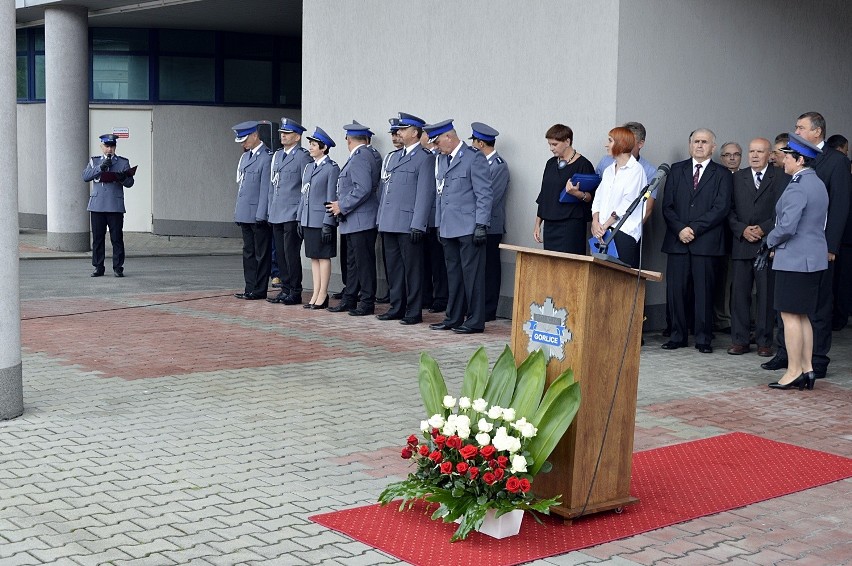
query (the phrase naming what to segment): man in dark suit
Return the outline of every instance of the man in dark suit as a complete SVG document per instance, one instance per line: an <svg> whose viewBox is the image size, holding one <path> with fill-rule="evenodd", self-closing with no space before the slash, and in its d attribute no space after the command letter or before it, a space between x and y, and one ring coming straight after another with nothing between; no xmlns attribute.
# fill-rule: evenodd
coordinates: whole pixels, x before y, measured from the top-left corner
<svg viewBox="0 0 852 566"><path fill-rule="evenodd" d="M750 339L749 335L751 314L752 288L756 287L756 301L755 338L758 348L758 356L771 357L775 312L773 308L773 271L769 269L754 270L753 263L764 237L775 225L775 204L790 180L790 176L775 168L768 165L771 148L770 140L763 138L756 138L750 142L748 149L748 167L734 173L733 199L728 221L732 236L732 279L731 302L732 345L727 349L728 354L738 355L750 352Z"/></svg>
<svg viewBox="0 0 852 566"><path fill-rule="evenodd" d="M696 347L701 353L712 353L714 267L725 253L724 233L732 196L732 176L728 170L711 160L716 147L715 134L709 129L703 128L693 131L689 138L690 159L673 164L667 180L662 209L667 228L661 250L668 255L666 272L668 305L672 322L670 341L662 345L662 349L675 349L686 346L688 333L686 310L689 278L693 279Z"/></svg>
<svg viewBox="0 0 852 566"><path fill-rule="evenodd" d="M442 322L429 325L432 330L449 330L461 334L483 333L485 323L484 300L485 245L491 216L492 198L491 183L487 161L482 153L471 148L459 139L450 119L424 128L441 153L436 160L437 206L436 211L439 227L439 233L444 249L448 277L449 301L445 318Z"/></svg>
<svg viewBox="0 0 852 566"><path fill-rule="evenodd" d="M826 151L824 147L825 143L826 122L823 116L816 112L806 112L797 119L795 133L811 143L824 150L814 158L812 166L818 176L826 186L829 198L828 213L825 228L825 235L828 248L828 269L823 272L820 281L817 311L810 319L813 330L813 355L812 359L815 375L818 379L825 377L830 360L828 354L831 347L833 305L832 286L835 260L839 251L849 212L852 187L852 177L850 177L850 161L838 151ZM761 365L763 369L774 370L787 367L787 354L784 344L783 327L779 327L777 338L779 345L778 352L773 359Z"/></svg>

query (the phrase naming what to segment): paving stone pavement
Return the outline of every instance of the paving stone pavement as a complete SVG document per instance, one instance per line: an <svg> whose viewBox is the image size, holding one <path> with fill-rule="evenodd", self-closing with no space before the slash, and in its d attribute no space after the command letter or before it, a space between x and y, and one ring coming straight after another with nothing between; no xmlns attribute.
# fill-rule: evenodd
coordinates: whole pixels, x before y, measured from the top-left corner
<svg viewBox="0 0 852 566"><path fill-rule="evenodd" d="M437 359L453 391L458 389L466 360L481 343L493 361L510 338L511 321L490 322L485 334L462 337L426 328L441 315L426 314L424 324L405 328L394 323L231 298L231 289L159 293L111 292L106 285L98 296L23 298L21 312L26 413L18 419L0 423L0 564L136 565L197 564L201 565L404 564L396 559L306 519L316 513L373 503L386 484L407 474L397 446L419 424L421 409L416 380L418 354L427 350ZM739 430L852 458L852 329L836 332L830 374L811 391L770 391L765 385L779 374L760 370L757 355L728 356L722 337L714 354L704 356L691 348L668 352L658 348L664 339L650 332L642 349L635 445L642 450ZM852 564L852 480L846 480L533 563L540 566L668 564ZM165 250L162 262L180 262L177 258ZM199 244L196 255L210 252Z"/></svg>

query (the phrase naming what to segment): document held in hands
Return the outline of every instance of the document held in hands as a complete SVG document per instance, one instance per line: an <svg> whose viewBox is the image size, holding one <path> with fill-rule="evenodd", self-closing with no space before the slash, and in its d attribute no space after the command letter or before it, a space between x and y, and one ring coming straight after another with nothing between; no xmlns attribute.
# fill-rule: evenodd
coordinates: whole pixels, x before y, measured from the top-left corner
<svg viewBox="0 0 852 566"><path fill-rule="evenodd" d="M118 182L118 176L119 172L103 171L99 176L99 182L106 183L114 182ZM138 166L133 166L133 167L123 172L126 177L132 177L135 175Z"/></svg>
<svg viewBox="0 0 852 566"><path fill-rule="evenodd" d="M599 185L602 179L597 174L591 173L593 174L576 173L571 177L570 182L575 185L579 185L579 191L588 192L594 191ZM560 196L560 202L565 203L577 203L582 201L563 190Z"/></svg>

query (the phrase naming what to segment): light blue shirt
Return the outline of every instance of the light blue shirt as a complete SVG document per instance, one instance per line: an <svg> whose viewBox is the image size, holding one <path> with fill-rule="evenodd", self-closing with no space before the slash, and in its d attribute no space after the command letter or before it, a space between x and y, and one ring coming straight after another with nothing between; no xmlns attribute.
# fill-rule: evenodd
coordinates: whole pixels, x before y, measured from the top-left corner
<svg viewBox="0 0 852 566"><path fill-rule="evenodd" d="M657 168L640 155L638 162L643 168L648 182L656 175ZM602 177L604 172L608 166L612 165L615 161L614 157L610 155L604 155L596 166L595 172ZM657 191L659 186L652 191L651 198L657 199Z"/></svg>

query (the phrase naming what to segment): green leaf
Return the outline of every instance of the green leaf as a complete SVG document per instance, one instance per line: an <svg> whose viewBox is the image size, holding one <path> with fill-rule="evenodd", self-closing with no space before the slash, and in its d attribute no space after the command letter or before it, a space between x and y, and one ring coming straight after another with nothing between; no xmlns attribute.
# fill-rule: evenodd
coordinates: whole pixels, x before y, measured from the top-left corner
<svg viewBox="0 0 852 566"><path fill-rule="evenodd" d="M447 387L436 361L427 353L421 353L418 379L421 396L427 413L427 419L436 414L440 414L445 415L446 411L443 405L443 399L447 394Z"/></svg>
<svg viewBox="0 0 852 566"><path fill-rule="evenodd" d="M490 406L496 405L506 409L511 403L517 380L517 371L513 355L510 348L506 346L501 354L496 361L482 397L487 401Z"/></svg>
<svg viewBox="0 0 852 566"><path fill-rule="evenodd" d="M573 375L570 369L555 379L545 393L544 398L538 410L531 421L538 429L537 435L533 438L528 446L528 450L535 463L529 470L532 475L537 474L572 422L579 408L581 398L579 383L573 383Z"/></svg>
<svg viewBox="0 0 852 566"><path fill-rule="evenodd" d="M510 406L515 409L517 419L524 418L531 419L538 408L541 401L546 381L546 363L543 350L537 350L527 356L517 370L517 385Z"/></svg>
<svg viewBox="0 0 852 566"><path fill-rule="evenodd" d="M472 401L482 397L485 391L488 378L488 361L486 352L484 347L480 346L471 357L466 367L461 392L459 397L468 397Z"/></svg>
<svg viewBox="0 0 852 566"><path fill-rule="evenodd" d="M455 542L465 539L471 531L475 530L481 527L488 509L488 506L471 506L468 510L461 518L459 526L451 538L451 542Z"/></svg>

